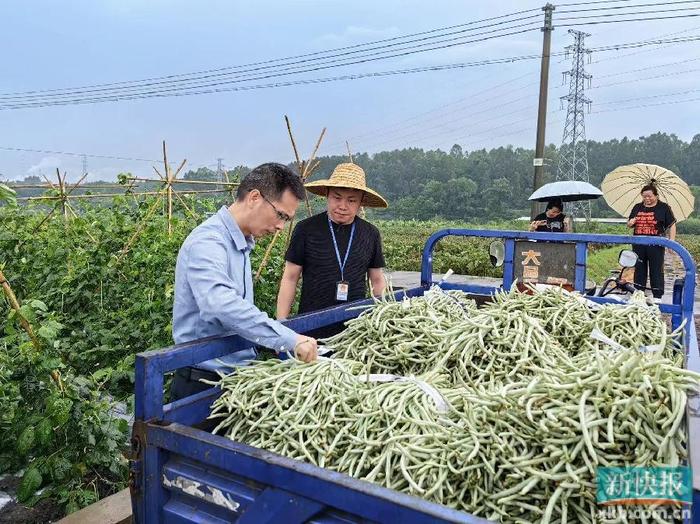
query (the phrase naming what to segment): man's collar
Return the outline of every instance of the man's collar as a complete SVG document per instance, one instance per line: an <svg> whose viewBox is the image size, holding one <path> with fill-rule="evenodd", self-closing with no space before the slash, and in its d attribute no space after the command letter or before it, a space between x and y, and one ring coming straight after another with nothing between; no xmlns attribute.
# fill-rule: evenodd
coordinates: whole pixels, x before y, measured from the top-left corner
<svg viewBox="0 0 700 524"><path fill-rule="evenodd" d="M245 251L247 249L252 249L256 243L252 237L245 237L242 232L239 226L231 214L226 206L222 206L218 213L219 216L227 229L236 248L241 251Z"/></svg>

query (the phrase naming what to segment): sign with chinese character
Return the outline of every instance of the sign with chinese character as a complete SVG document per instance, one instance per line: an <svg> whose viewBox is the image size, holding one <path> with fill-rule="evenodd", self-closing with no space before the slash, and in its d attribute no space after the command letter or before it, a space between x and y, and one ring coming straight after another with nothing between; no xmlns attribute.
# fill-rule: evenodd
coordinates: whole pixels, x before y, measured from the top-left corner
<svg viewBox="0 0 700 524"><path fill-rule="evenodd" d="M692 482L691 469L687 467L672 467L660 466L658 467L599 467L597 471L597 503L604 505L655 504L684 503L690 504L692 500Z"/></svg>
<svg viewBox="0 0 700 524"><path fill-rule="evenodd" d="M575 280L575 244L567 243L548 242L516 241L514 257L514 278L523 283L536 283L560 285L573 285Z"/></svg>

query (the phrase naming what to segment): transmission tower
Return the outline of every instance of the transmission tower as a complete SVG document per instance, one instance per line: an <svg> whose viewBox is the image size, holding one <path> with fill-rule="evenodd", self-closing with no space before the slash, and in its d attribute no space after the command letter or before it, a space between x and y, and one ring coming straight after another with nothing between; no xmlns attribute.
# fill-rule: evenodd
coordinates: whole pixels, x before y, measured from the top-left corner
<svg viewBox="0 0 700 524"><path fill-rule="evenodd" d="M85 175L87 174L87 168L88 170L87 161L87 157L84 153L82 156L82 174Z"/></svg>
<svg viewBox="0 0 700 524"><path fill-rule="evenodd" d="M228 182L227 178L226 173L223 166L223 158L218 158L217 161L217 181L222 182Z"/></svg>
<svg viewBox="0 0 700 524"><path fill-rule="evenodd" d="M567 113L559 159L557 175L557 180L565 180L589 182L589 175L584 118L584 106L590 108L591 100L584 95L584 85L587 81L589 88L591 75L584 72L584 56L590 57L591 51L584 47L584 38L591 35L581 31L571 30L568 31L574 38L574 43L566 47L567 59L570 52L573 56L571 69L563 73L563 81L569 80L569 94L561 97L561 104L567 103ZM588 201L572 203L569 211L573 216L584 217L589 221L591 216L590 205Z"/></svg>

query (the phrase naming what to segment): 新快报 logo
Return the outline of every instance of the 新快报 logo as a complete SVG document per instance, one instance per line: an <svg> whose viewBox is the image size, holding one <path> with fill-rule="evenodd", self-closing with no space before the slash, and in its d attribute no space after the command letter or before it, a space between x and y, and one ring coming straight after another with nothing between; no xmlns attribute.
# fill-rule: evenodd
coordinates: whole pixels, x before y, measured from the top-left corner
<svg viewBox="0 0 700 524"><path fill-rule="evenodd" d="M599 467L597 471L597 502L604 505L688 503L692 503L692 482L691 471L689 467L680 467L660 466L658 467Z"/></svg>

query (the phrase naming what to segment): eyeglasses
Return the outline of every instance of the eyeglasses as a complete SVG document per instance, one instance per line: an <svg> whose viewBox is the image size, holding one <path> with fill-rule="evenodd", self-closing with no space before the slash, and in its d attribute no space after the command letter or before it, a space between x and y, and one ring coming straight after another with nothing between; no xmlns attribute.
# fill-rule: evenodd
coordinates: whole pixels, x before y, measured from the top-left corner
<svg viewBox="0 0 700 524"><path fill-rule="evenodd" d="M274 210L278 219L282 221L287 222L291 221L293 219L289 215L281 211L266 197L261 193L260 193L262 197Z"/></svg>

